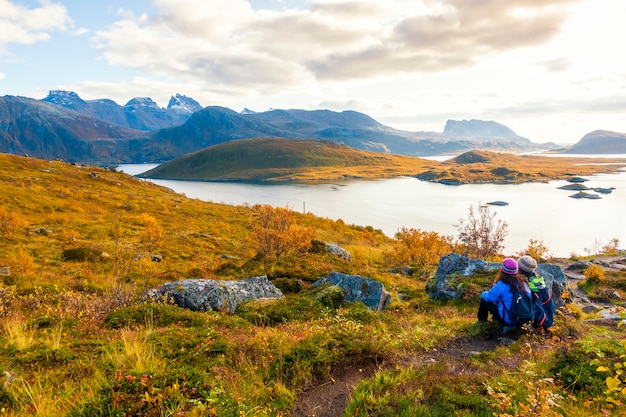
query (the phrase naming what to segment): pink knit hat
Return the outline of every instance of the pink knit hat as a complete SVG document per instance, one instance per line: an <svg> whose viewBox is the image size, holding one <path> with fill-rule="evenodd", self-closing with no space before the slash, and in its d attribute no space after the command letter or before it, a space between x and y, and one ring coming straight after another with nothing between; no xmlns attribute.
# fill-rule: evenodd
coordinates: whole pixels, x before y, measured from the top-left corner
<svg viewBox="0 0 626 417"><path fill-rule="evenodd" d="M514 275L518 273L518 264L516 260L512 258L506 258L502 263L501 269L505 274Z"/></svg>

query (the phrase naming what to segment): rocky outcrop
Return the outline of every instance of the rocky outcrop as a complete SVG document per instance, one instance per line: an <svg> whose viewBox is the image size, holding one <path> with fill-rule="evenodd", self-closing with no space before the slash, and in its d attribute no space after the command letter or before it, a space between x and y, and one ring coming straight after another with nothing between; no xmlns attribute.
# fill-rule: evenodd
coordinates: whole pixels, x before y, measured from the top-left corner
<svg viewBox="0 0 626 417"><path fill-rule="evenodd" d="M344 296L344 302L363 302L370 310L381 311L388 306L392 299L391 295L387 292L382 284L374 280L365 278L360 276L344 274L336 272L332 272L327 276L323 277L313 283L314 287L325 284L331 286L338 286L343 290Z"/></svg>
<svg viewBox="0 0 626 417"><path fill-rule="evenodd" d="M463 277L471 278L477 271L497 271L501 264L498 262L489 262L470 258L466 256L455 254L450 254L441 257L434 280L434 284L427 286L427 290L430 297L437 300L445 300L462 299L464 294ZM537 268L536 273L544 277L547 286L550 290L557 308L565 303L565 299L570 298L571 290L569 284L560 266L548 263L540 263Z"/></svg>
<svg viewBox="0 0 626 417"><path fill-rule="evenodd" d="M248 278L242 281L220 281L195 279L176 282L168 282L158 289L146 293L147 298L159 300L170 297L176 305L195 311L223 311L232 314L242 302L264 298L283 298L282 292L268 280L267 275Z"/></svg>
<svg viewBox="0 0 626 417"><path fill-rule="evenodd" d="M579 191L579 192L569 196L570 198L581 199L601 199L601 197L596 194L588 193L583 191Z"/></svg>
<svg viewBox="0 0 626 417"><path fill-rule="evenodd" d="M330 253L338 257L347 261L352 261L352 258L350 253L344 248L335 243L329 243L327 249Z"/></svg>

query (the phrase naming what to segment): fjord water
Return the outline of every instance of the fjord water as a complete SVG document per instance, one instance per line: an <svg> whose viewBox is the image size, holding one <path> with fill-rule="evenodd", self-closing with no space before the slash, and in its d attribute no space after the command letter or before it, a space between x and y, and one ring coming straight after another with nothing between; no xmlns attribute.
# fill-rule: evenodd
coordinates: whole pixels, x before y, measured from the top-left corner
<svg viewBox="0 0 626 417"><path fill-rule="evenodd" d="M282 184L276 185L189 181L149 180L192 198L233 205L269 204L276 207L288 207L294 211L309 212L321 217L340 219L349 224L375 227L391 237L403 227L432 231L457 237L459 219L467 218L469 206L496 201L508 202L508 206L490 206L498 218L508 223L508 234L505 240L505 253L513 255L527 247L530 239L541 240L550 250L551 256L568 257L573 254L585 255L589 252L594 253L614 238L620 239L621 247L626 246L626 171L618 174L604 174L586 177L588 187L615 188L611 194L598 194L603 198L596 200L568 198L576 191L561 190L557 188L569 183L563 180L544 183L509 184L469 184L458 186L450 186L422 181L407 177L377 180L359 180L328 184ZM144 172L156 165L121 165L120 170L132 175Z"/></svg>

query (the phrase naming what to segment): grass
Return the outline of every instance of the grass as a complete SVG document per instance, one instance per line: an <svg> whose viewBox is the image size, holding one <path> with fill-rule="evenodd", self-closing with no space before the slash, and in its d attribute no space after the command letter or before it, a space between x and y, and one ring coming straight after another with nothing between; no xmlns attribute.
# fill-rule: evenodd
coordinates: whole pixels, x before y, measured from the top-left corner
<svg viewBox="0 0 626 417"><path fill-rule="evenodd" d="M332 181L351 179L371 179L404 176L414 176L429 181L451 181L455 183L482 183L486 182L503 183L540 182L605 172L615 172L626 165L626 160L618 160L615 165L593 164L598 161L591 158L554 158L530 155L518 156L513 154L484 151L470 151L443 163L415 157L357 150L334 142L265 138L232 141L212 146L197 152L176 158L142 174L141 177L150 178L218 181L290 181L309 182Z"/></svg>
<svg viewBox="0 0 626 417"><path fill-rule="evenodd" d="M511 345L470 355L451 354L458 346L487 338L484 332L474 327L477 288L492 280L493 276L478 276L468 287L466 301L438 302L427 298L425 279L391 273L383 258L397 243L376 229L294 213L298 225L314 230L314 240L337 243L351 252L352 262L315 250L274 259L255 257L252 226L258 213L253 206L234 207L198 201L136 178L102 169L0 154L0 267L10 266L10 274L0 276L0 416L290 416L305 390L318 382L329 383L347 358L375 358L379 370L358 384L344 415L521 415L617 415L625 400L618 390L607 394L606 377L626 385L619 373L625 351L623 328L601 324L591 326L566 313L558 316L552 339L527 334ZM168 300L150 304L139 297L147 289L184 278L238 279L264 274L290 292L276 303L253 302L242 305L236 313L193 312L170 305ZM332 270L363 275L381 281L394 298L385 312L372 312L360 304L342 304L331 298L317 297L310 283ZM146 215L153 217L162 230L162 236L146 243ZM598 283L621 291L624 276L607 274ZM146 252L162 255L161 263L138 255ZM439 354L437 362L420 361Z"/></svg>

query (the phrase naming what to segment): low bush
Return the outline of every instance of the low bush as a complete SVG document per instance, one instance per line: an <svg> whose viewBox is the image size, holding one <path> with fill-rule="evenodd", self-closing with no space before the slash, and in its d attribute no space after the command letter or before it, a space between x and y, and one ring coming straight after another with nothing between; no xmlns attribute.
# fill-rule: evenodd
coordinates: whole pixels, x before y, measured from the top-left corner
<svg viewBox="0 0 626 417"><path fill-rule="evenodd" d="M602 266L595 264L591 264L584 270L584 274L588 282L592 284L596 284L600 282L605 276L605 272Z"/></svg>
<svg viewBox="0 0 626 417"><path fill-rule="evenodd" d="M310 297L302 295L294 295L268 302L260 301L253 301L240 304L236 312L240 316L244 318L253 324L264 326L274 326L281 323L292 322L302 322L316 319L324 316L327 310L320 302Z"/></svg>
<svg viewBox="0 0 626 417"><path fill-rule="evenodd" d="M156 327L165 327L175 325L186 327L196 327L206 325L207 319L204 313L192 311L171 305L157 304L141 304L112 311L106 318L104 322L105 327L111 329L118 329L130 327L136 327L145 325L147 320Z"/></svg>
<svg viewBox="0 0 626 417"><path fill-rule="evenodd" d="M77 247L63 250L60 258L64 261L72 261L81 262L90 261L92 262L97 260L102 252L102 250L97 248L85 247Z"/></svg>

